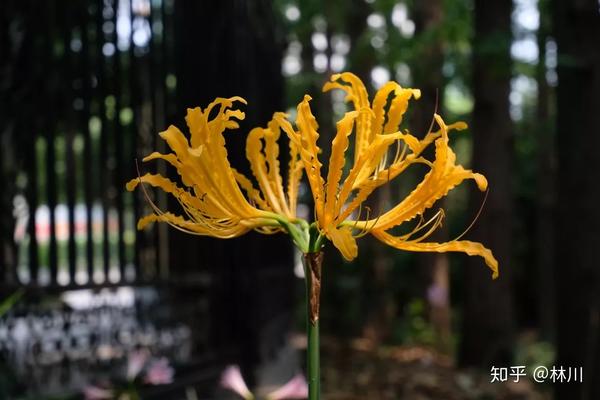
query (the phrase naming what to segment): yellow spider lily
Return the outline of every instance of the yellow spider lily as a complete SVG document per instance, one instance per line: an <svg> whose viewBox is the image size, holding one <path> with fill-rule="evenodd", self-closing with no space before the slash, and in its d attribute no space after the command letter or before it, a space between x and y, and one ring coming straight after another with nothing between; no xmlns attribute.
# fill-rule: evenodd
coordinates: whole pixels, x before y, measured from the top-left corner
<svg viewBox="0 0 600 400"><path fill-rule="evenodd" d="M388 82L376 94L371 105L364 84L352 73L334 75L323 91L338 88L347 92L347 100L352 102L355 110L347 113L337 124L337 133L333 139L326 181L321 174L321 164L318 158L318 126L310 108L308 95L299 103L295 130L283 113L275 113L266 128L254 128L247 137L246 155L259 188L246 176L232 168L227 158L224 130L238 128L237 120L244 119L244 113L232 107L235 102L247 103L241 98L217 99L202 110L198 108L188 109L186 120L190 134L189 139L173 125L160 134L172 150L169 154L152 153L142 161L163 159L175 167L181 179L183 187L160 175L146 174L127 183L127 190L134 190L141 182L158 187L177 198L185 215L163 212L151 202L154 213L139 219L138 230L156 221L165 222L184 232L220 238L233 238L252 230L268 234L283 231L289 233L297 246L305 253L319 251L324 237L328 238L348 261L357 257L356 237L368 232L386 244L402 250L426 252L443 252L454 251L481 256L492 270L494 279L498 274L498 263L489 250L479 243L457 240L441 243L424 242L442 222L444 215L442 209L426 222L422 214L465 179L474 179L482 192L488 187L485 177L456 164L456 157L448 145L448 131L466 129L463 122L446 125L439 115L434 115L439 130L428 132L422 140L398 129L410 99L420 97L417 89L406 89L394 82ZM404 200L377 218L363 219L354 215L361 204L380 186L389 182L415 163L426 164L430 169L423 180ZM296 217L297 195L303 169L306 173L314 201L316 221L311 224ZM280 173L278 140L282 130L288 135L290 159L286 186ZM346 152L352 130L356 131L354 143L354 163L342 181ZM410 233L395 237L389 230L416 218L421 220ZM432 142L435 147L435 159L429 162L421 154ZM388 160L389 148L398 143L396 155Z"/></svg>
<svg viewBox="0 0 600 400"><path fill-rule="evenodd" d="M132 192L141 182L157 187L174 196L181 205L184 215L176 215L170 212L163 212L150 201L155 212L138 220L138 230L154 222L165 222L184 232L220 238L234 238L253 229L263 233L273 233L284 230L290 233L297 245L304 249L307 245L308 223L296 218L297 193L302 174L302 166L299 159L299 152L294 142L289 145L290 157L289 172L285 189L280 173L278 140L280 136L279 115L269 123L267 128L255 128L248 134L246 150L248 160L259 187L257 190L248 177L232 168L227 158L224 130L238 128L238 120L244 120L245 114L233 106L235 102L247 103L242 97L218 98L203 110L199 108L188 109L186 119L190 135L189 140L178 128L171 126L160 134L173 152L168 154L152 153L142 160L162 159L175 167L181 179L183 187L158 174L146 174L127 183L126 189Z"/></svg>
<svg viewBox="0 0 600 400"><path fill-rule="evenodd" d="M421 141L407 131L403 133L398 129L410 99L420 97L420 90L403 88L395 82L388 82L377 92L371 105L364 84L352 73L333 74L330 82L326 83L323 90L340 89L347 93L346 101L352 102L354 110L347 113L337 124L337 132L332 142L326 181L321 174L321 164L318 158L320 150L317 144L318 126L309 106L310 96L306 96L297 108L297 130L279 114L274 118L300 151L300 156L313 194L317 229L328 238L347 260L355 259L358 251L355 237L368 232L386 244L402 250L422 252L461 252L482 257L493 272L493 278L498 277L498 264L491 251L479 243L457 240L441 243L424 242L441 223L444 215L442 209L426 222L423 218L423 213L465 179L473 179L481 191L487 190L487 181L484 176L466 169L456 163L456 157L448 143L448 132L453 129L461 130L466 128L466 124L461 122L447 126L437 113L434 118L439 129L428 132ZM354 213L376 188L389 182L415 163L425 164L430 168L422 182L403 200L394 207L376 218L361 220L359 215L353 219ZM354 128L356 132L354 143L354 162L343 181L342 176L345 163L345 153L349 146L349 137ZM410 233L395 237L389 230L418 217L420 221ZM422 156L423 151L433 143L435 147L435 160L429 161ZM398 145L395 157L388 160L389 146Z"/></svg>

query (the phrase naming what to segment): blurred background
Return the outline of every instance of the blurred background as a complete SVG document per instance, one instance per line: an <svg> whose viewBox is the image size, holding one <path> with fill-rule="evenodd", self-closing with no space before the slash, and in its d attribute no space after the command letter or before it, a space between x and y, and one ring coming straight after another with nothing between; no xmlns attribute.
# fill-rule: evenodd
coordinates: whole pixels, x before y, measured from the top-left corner
<svg viewBox="0 0 600 400"><path fill-rule="evenodd" d="M600 7L598 0L346 0L231 0L217 1L151 0L7 1L0 8L0 399L99 398L102 390L134 386L141 398L196 399L235 398L217 387L224 366L237 363L250 387L260 390L282 384L303 368L305 342L302 267L288 237L251 234L228 242L188 236L162 225L136 232L137 217L150 211L145 195L165 209L176 206L162 192L124 192L125 182L143 172L171 173L163 163L136 164L147 153L167 150L157 134L171 123L183 127L186 107L205 106L216 97L240 95L249 100L242 128L226 135L232 164L245 169L244 136L253 127L266 124L274 111L293 111L305 92L311 94L323 144L330 142L335 124L347 109L340 92L320 93L332 73L349 70L362 78L371 94L389 79L422 90L422 99L412 103L404 126L420 138L427 132L435 111L448 122L466 120L471 128L451 138L460 163L485 174L491 186L487 198L465 183L441 202L448 218L436 241L458 237L484 208L465 238L485 243L500 261L500 278L493 282L482 260L459 254L419 255L395 251L367 237L359 241L359 258L346 264L334 249L326 249L322 311L324 399L599 399L600 391ZM417 170L377 194L371 209L403 197L423 176ZM583 372L583 383L571 376L570 382L534 381L533 372L537 366L573 368ZM511 366L526 366L527 377L491 383L493 366L511 371ZM311 216L309 193L303 190L301 211Z"/></svg>

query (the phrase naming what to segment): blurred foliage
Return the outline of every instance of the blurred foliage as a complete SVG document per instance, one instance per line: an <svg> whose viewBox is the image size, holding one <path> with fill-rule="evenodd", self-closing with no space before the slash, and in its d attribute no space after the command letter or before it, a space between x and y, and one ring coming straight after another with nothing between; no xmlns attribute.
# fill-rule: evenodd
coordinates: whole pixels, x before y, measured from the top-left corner
<svg viewBox="0 0 600 400"><path fill-rule="evenodd" d="M410 345L418 345L433 346L435 343L435 332L427 317L427 305L422 298L413 298L407 305L403 319L396 324L394 335L396 341Z"/></svg>
<svg viewBox="0 0 600 400"><path fill-rule="evenodd" d="M544 366L548 368L552 367L556 356L554 347L551 343L544 341L529 340L525 337L519 344L516 352L515 363L527 366L527 370L532 370L538 366Z"/></svg>
<svg viewBox="0 0 600 400"><path fill-rule="evenodd" d="M24 293L24 289L19 289L5 299L3 299L0 303L0 317L1 317L9 311L20 299Z"/></svg>

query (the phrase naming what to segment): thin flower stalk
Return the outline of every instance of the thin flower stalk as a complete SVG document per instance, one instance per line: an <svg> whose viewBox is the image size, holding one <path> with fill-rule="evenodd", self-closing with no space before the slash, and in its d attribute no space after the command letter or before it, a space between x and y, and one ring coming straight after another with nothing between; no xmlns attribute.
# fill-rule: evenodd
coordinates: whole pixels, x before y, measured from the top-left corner
<svg viewBox="0 0 600 400"><path fill-rule="evenodd" d="M320 156L318 124L312 113L308 94L297 106L297 115L294 125L285 113L275 113L266 127L253 128L247 136L246 155L252 176L244 174L230 166L225 145L225 131L238 128L245 115L236 105L246 103L242 97L218 98L205 108L187 109L188 136L172 125L160 134L171 150L169 154L153 153L144 158L143 162L160 159L173 166L179 175L179 184L159 174L145 174L127 182L127 190L133 190L142 184L159 188L173 196L182 207L179 213L162 210L147 197L153 211L138 221L139 230L155 222L163 222L187 233L225 239L238 237L252 230L266 234L287 233L305 257L308 347L307 356L309 400L319 399L319 309L322 272L322 249L328 240L350 262L358 256L357 239L368 234L396 249L417 252L459 252L481 257L491 270L493 279L498 278L498 263L491 251L479 243L458 238L445 242L426 241L443 223L445 212L441 208L426 217L426 213L454 188L466 180L473 180L480 191L488 191L486 177L459 165L449 143L449 133L466 129L467 125L462 122L447 124L440 115L434 114L431 128L419 138L401 126L410 101L420 97L419 89L403 88L396 82L388 82L379 89L371 101L363 83L352 73L334 74L323 90L343 90L352 107L337 124L325 173ZM421 182L403 200L374 216L365 203L377 189L390 183L417 163L428 169ZM308 221L297 216L299 186L303 178L307 181L314 202L314 221ZM281 172L279 141L283 132L288 138L289 162L285 179ZM425 150L432 147L434 156L429 159L425 156ZM398 233L400 227L409 233Z"/></svg>

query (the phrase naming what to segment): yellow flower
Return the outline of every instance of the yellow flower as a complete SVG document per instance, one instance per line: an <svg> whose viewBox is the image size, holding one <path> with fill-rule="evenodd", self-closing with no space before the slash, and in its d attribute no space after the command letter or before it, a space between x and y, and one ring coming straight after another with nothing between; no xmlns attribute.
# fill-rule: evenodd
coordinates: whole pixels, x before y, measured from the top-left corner
<svg viewBox="0 0 600 400"><path fill-rule="evenodd" d="M354 110L347 113L337 124L337 132L331 144L331 152L326 180L321 173L321 163L318 158L320 150L317 144L318 126L309 106L310 96L306 96L297 108L296 131L280 113L274 118L300 150L300 155L314 199L317 229L331 241L347 260L353 260L358 254L356 236L368 232L386 244L402 250L422 252L461 252L482 257L493 272L493 278L498 277L498 264L491 251L478 242L455 240L443 243L424 242L442 222L444 215L442 209L426 222L423 217L424 212L453 188L466 179L473 179L481 191L487 190L487 182L484 176L466 169L456 163L456 157L448 143L449 130L461 130L467 127L463 122L447 125L437 113L435 119L438 129L427 133L423 139L418 139L407 131L403 132L398 129L410 99L420 97L420 90L403 88L395 82L389 82L379 89L371 104L364 84L352 73L333 74L330 82L326 83L323 90L340 89L347 93L346 101L352 102ZM353 217L360 206L376 188L387 183L416 163L427 165L429 170L421 182L405 199L377 218L361 220L360 215ZM354 150L354 162L342 181L345 153L349 146L349 137L355 129ZM402 224L416 219L420 220L410 233L395 237L390 230ZM432 143L435 147L435 157L432 162L422 156L424 150ZM390 146L398 145L395 158L388 157Z"/></svg>
<svg viewBox="0 0 600 400"><path fill-rule="evenodd" d="M473 179L483 192L487 189L485 176L465 169L456 163L456 157L448 143L448 131L466 129L466 124L459 122L447 126L437 113L434 118L439 129L428 132L422 140L399 128L410 99L420 97L417 89L406 89L394 82L388 82L378 91L371 104L363 83L351 73L335 74L324 87L324 91L336 88L347 92L347 98L355 107L337 123L337 132L333 140L326 179L321 174L318 126L309 106L310 97L306 96L297 108L296 131L283 113L275 113L266 128L255 128L247 135L246 154L256 183L229 165L223 131L238 128L237 120L244 119L244 113L234 107L235 102L247 103L241 98L217 99L204 109L188 109L186 120L190 134L189 139L173 125L160 134L173 152L168 154L152 153L142 160L162 159L175 167L181 179L182 186L158 174L146 174L127 183L127 190L134 190L141 182L159 188L177 198L183 211L182 215L164 212L151 202L154 212L138 220L138 230L156 221L165 222L184 232L220 238L233 238L252 230L266 233L287 232L304 253L318 252L326 236L348 261L354 259L358 252L356 237L368 232L383 242L398 249L422 252L462 252L483 257L496 279L499 265L491 252L480 243L458 240L441 243L424 242L443 221L444 211L440 210L431 218L425 221L423 214L464 179ZM419 185L401 202L376 218L361 219L360 206L376 189L392 180L416 162L428 166L429 170ZM314 199L315 221L311 224L296 216L298 188L304 169ZM278 142L282 129L290 139L288 175L285 184L280 173L279 148ZM407 235L396 236L389 231L400 225L416 219L420 220ZM346 153L354 130L354 163L344 177ZM435 158L431 162L421 155L432 143L435 147ZM398 147L393 159L387 155L394 144Z"/></svg>
<svg viewBox="0 0 600 400"><path fill-rule="evenodd" d="M233 238L252 230L270 234L284 230L289 232L296 243L302 248L306 247L308 227L306 222L296 218L297 193L302 174L302 165L299 159L299 152L294 142L289 145L290 159L285 189L280 173L278 140L280 136L279 115L268 124L267 128L254 128L247 137L246 154L259 188L257 190L249 178L232 167L228 161L224 135L224 130L238 128L238 120L244 120L245 114L233 106L235 102L247 103L241 97L218 98L202 110L198 108L188 109L186 119L190 134L188 139L178 128L171 126L160 134L173 152L168 154L152 153L142 161L161 159L175 167L181 179L182 186L158 174L146 174L127 183L127 190L133 191L141 182L159 188L175 197L181 206L184 215L176 215L170 212L163 212L150 201L155 212L138 220L138 230L154 222L165 222L184 232L220 238Z"/></svg>

